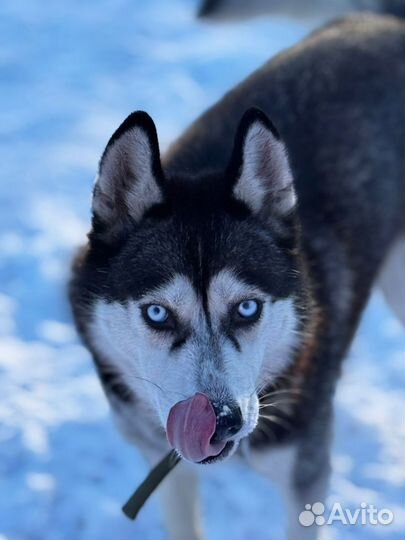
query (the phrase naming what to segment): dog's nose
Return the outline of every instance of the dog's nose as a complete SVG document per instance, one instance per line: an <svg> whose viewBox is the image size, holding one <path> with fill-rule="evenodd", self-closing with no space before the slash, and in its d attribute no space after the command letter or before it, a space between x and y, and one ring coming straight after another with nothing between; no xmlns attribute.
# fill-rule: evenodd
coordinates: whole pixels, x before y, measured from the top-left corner
<svg viewBox="0 0 405 540"><path fill-rule="evenodd" d="M219 442L227 440L239 432L243 425L243 419L241 409L236 405L231 407L226 404L217 408L214 404L214 408L216 415L216 429L213 438L213 442Z"/></svg>

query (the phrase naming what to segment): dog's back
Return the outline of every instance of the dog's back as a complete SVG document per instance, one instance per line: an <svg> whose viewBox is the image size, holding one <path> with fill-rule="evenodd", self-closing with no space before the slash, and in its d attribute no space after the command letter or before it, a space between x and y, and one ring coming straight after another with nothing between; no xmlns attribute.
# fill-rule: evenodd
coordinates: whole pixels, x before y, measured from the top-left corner
<svg viewBox="0 0 405 540"><path fill-rule="evenodd" d="M170 171L183 170L200 171L205 168L220 169L225 166L231 150L232 135L243 111L252 106L260 108L273 120L287 144L300 204L301 218L311 234L315 228L317 236L322 228L320 220L332 225L347 237L358 257L367 257L370 266L374 255L378 265L380 254L391 241L397 230L404 227L405 203L405 168L404 161L405 119L403 106L405 83L405 24L397 18L368 15L358 15L330 25L315 33L301 44L276 57L238 86L198 119L171 148L166 156L165 167Z"/></svg>

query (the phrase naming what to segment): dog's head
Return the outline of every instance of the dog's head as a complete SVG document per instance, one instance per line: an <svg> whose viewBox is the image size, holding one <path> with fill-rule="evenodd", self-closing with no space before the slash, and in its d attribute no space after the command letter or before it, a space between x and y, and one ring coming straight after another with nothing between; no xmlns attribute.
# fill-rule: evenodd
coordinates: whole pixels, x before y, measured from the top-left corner
<svg viewBox="0 0 405 540"><path fill-rule="evenodd" d="M161 166L156 130L151 118L144 113L131 114L111 138L102 156L93 199L93 224L87 256L80 270L82 305L87 307L86 338L102 366L111 366L124 386L150 409L161 426L166 429L169 441L185 458L195 462L206 462L221 458L233 452L240 441L254 430L259 416L258 391L289 368L300 335L301 283L295 212L296 197L285 148L275 129L262 112L252 109L245 114L237 131L233 151L226 171L190 178L186 174L167 179Z"/></svg>

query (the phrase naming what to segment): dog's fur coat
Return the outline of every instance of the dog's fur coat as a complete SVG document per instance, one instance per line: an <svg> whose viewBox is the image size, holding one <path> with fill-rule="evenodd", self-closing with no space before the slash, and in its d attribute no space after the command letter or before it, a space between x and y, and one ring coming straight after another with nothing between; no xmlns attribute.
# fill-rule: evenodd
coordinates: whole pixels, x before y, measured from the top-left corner
<svg viewBox="0 0 405 540"><path fill-rule="evenodd" d="M76 259L71 287L71 300L78 328L94 359L107 395L122 431L154 462L169 450L164 431L169 410L178 400L202 391L229 413L239 407L245 423L222 458L239 448L252 465L279 482L289 508L289 539L314 540L318 531L298 526L298 515L305 504L323 500L327 489L333 396L342 363L374 284L380 279L387 296L404 324L405 272L396 270L405 260L405 176L404 149L405 27L399 19L369 15L335 22L266 64L207 111L171 147L161 162L153 121L143 113L132 114L114 134L103 155L93 198L93 225L88 244ZM201 536L195 510L196 482L193 467L183 463L162 488L172 540L195 540ZM176 316L163 332L150 327L148 306L168 306ZM250 327L234 310L248 298L258 298L263 311ZM394 294L391 276L397 271ZM259 417L259 404L267 414Z"/></svg>

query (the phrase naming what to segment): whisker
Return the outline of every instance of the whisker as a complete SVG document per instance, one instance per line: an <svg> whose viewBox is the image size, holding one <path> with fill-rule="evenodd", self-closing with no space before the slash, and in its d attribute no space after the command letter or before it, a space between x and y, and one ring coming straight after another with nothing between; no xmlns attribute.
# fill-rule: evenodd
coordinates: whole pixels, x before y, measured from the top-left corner
<svg viewBox="0 0 405 540"><path fill-rule="evenodd" d="M303 391L299 389L279 389L281 390L277 390L269 392L268 393L261 396L260 395L260 399L266 399L266 398L284 394L291 394L302 395Z"/></svg>
<svg viewBox="0 0 405 540"><path fill-rule="evenodd" d="M153 381L149 380L149 379L141 377L132 373L131 373L126 376L130 379L136 379L141 380L147 382L151 384L157 388L164 394L170 393L173 394L177 394L184 398L188 397L184 394L180 392L172 390L166 389L164 389L159 385Z"/></svg>
<svg viewBox="0 0 405 540"><path fill-rule="evenodd" d="M286 399L279 401L270 403L260 404L259 406L259 410L261 410L272 407L273 408L278 408L278 405L286 404L290 403L291 404L295 404L299 403L299 401L295 399Z"/></svg>
<svg viewBox="0 0 405 540"><path fill-rule="evenodd" d="M292 427L292 423L278 417L274 415L259 415L259 419L260 418L279 425L287 429L291 429Z"/></svg>

